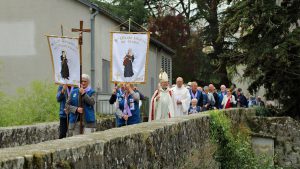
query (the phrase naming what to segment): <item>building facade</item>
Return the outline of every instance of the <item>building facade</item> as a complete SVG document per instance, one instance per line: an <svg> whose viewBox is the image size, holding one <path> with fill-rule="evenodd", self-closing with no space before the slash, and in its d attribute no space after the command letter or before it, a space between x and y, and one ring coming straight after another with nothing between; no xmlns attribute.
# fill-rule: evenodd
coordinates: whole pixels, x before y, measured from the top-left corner
<svg viewBox="0 0 300 169"><path fill-rule="evenodd" d="M120 31L119 25L124 21L103 8L90 3L88 0L28 0L24 1L14 0L0 1L0 59L1 65L0 76L3 82L0 86L0 90L9 93L14 93L17 88L27 86L34 80L46 81L50 83L54 83L51 59L47 39L45 35L62 35L61 26L63 24L63 36L78 37L78 33L71 32L71 28L79 28L79 21L84 20L84 28L92 28L92 33L83 33L83 72L92 76L92 86L99 92L99 99L106 99L111 93L113 85L110 81L110 31ZM148 74L146 84L137 86L149 98L156 88L158 81L158 75L162 67L168 72L170 77L172 74L172 58L175 53L172 49L151 37L150 44Z"/></svg>

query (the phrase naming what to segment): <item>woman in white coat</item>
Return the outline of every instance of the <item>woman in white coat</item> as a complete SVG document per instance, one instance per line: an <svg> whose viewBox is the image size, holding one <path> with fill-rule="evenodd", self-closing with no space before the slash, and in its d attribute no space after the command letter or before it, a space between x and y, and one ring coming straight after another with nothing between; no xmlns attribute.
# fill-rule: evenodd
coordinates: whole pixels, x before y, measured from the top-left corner
<svg viewBox="0 0 300 169"><path fill-rule="evenodd" d="M233 96L230 88L229 90L228 88L227 93L224 97L221 104L223 107L223 109L227 109L232 108L235 103L236 105L236 101L234 95Z"/></svg>

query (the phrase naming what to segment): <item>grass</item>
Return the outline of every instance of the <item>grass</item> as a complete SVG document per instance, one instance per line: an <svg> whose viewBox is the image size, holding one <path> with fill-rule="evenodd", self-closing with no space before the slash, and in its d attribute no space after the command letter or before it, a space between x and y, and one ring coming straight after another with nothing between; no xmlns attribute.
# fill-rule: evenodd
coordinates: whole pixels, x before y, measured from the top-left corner
<svg viewBox="0 0 300 169"><path fill-rule="evenodd" d="M10 96L6 95L2 92L0 92L0 109L0 127L12 126L23 125L27 125L44 122L51 122L59 120L59 104L56 100L56 95L58 86L54 84L50 84L45 82L35 81L30 84L29 87L17 89L17 96ZM113 115L105 114L101 113L96 113L96 119L111 118L115 116Z"/></svg>
<svg viewBox="0 0 300 169"><path fill-rule="evenodd" d="M58 115L59 105L56 100L57 85L56 85L38 81L33 81L29 87L25 88L18 88L16 96L8 96L3 93L0 93L0 102L3 104L0 104L0 127L19 125L24 125L37 123L44 122L57 121L59 117Z"/></svg>

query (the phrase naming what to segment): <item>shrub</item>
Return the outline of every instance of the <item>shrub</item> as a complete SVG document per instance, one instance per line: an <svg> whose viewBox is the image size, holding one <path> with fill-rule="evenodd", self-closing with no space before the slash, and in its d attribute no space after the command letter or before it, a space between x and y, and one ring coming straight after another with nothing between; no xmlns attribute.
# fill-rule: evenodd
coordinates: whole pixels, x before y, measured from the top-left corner
<svg viewBox="0 0 300 169"><path fill-rule="evenodd" d="M251 147L250 136L250 132L248 128L242 127L238 130L233 130L238 132L233 134L232 126L230 120L224 113L215 111L211 113L211 119L210 129L212 138L212 142L216 144L218 148L214 155L216 160L221 164L220 168L223 169L269 169L274 168L269 162L269 160L265 160L265 164L260 161L262 157L256 157L253 152Z"/></svg>
<svg viewBox="0 0 300 169"><path fill-rule="evenodd" d="M38 81L35 81L31 83L30 87L24 88L19 88L17 91L17 96L8 96L0 92L0 100L2 104L0 106L1 113L0 114L0 126L22 125L48 121L54 121L58 120L58 115L59 105L56 100L57 85L56 85Z"/></svg>

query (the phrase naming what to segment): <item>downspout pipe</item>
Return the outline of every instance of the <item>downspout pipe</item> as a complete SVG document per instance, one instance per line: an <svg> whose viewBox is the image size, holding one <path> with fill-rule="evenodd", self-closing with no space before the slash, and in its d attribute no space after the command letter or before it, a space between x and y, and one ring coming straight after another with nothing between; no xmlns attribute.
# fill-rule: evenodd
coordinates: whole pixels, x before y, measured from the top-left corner
<svg viewBox="0 0 300 169"><path fill-rule="evenodd" d="M95 18L97 14L99 14L98 10L94 11L95 10L92 10L90 18L91 30L91 84L92 88L95 88Z"/></svg>

